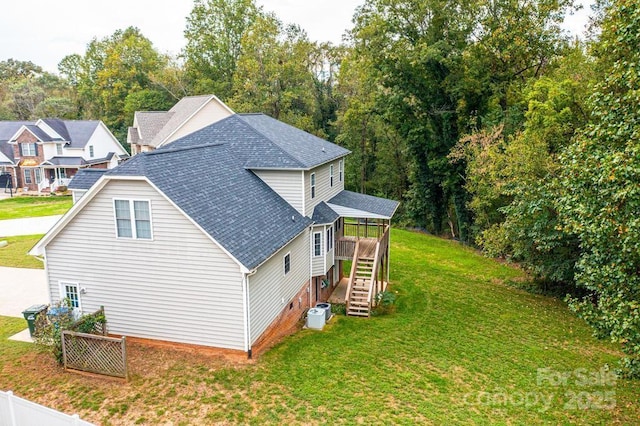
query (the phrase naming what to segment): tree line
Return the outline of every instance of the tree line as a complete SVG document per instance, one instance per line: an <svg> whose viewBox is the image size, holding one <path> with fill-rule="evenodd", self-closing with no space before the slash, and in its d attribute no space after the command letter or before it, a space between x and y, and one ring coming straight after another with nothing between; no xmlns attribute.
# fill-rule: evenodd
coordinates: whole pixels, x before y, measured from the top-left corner
<svg viewBox="0 0 640 426"><path fill-rule="evenodd" d="M400 222L477 246L490 255L518 262L531 272L543 290L566 295L570 308L592 325L599 336L619 342L627 354L625 372L640 375L640 196L640 97L640 7L634 0L597 0L586 42L570 38L560 27L566 14L575 8L573 0L366 0L353 16L354 27L339 46L311 41L299 25L284 23L249 0L196 0L185 27L186 45L177 59L159 53L137 28L119 30L109 37L90 41L84 55L68 55L59 63L59 75L49 74L33 63L9 60L0 63L0 119L31 119L44 116L102 119L122 141L135 110L166 110L184 95L215 94L237 112L262 112L346 147L353 152L347 164L348 189L403 201Z"/></svg>

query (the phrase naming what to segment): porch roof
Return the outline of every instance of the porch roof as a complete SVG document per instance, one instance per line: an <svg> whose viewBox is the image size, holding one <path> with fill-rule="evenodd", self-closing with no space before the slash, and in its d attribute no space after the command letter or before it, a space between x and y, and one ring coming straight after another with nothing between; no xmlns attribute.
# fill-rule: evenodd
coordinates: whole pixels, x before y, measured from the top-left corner
<svg viewBox="0 0 640 426"><path fill-rule="evenodd" d="M325 202L322 202L315 207L313 212L312 219L316 224L330 224L336 221L339 217L341 216L328 206Z"/></svg>
<svg viewBox="0 0 640 426"><path fill-rule="evenodd" d="M41 163L42 166L65 166L76 167L81 166L85 164L85 160L81 157L53 157Z"/></svg>
<svg viewBox="0 0 640 426"><path fill-rule="evenodd" d="M343 217L383 219L391 219L399 205L399 202L392 200L382 198L343 190L327 202L327 205L338 214Z"/></svg>

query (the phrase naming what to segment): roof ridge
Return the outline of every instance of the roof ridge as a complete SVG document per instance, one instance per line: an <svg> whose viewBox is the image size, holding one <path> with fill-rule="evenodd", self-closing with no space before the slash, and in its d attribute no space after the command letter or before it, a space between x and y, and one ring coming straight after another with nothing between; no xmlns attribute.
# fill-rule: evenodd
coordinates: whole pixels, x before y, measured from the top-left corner
<svg viewBox="0 0 640 426"><path fill-rule="evenodd" d="M290 159L299 165L299 167L305 168L305 165L301 163L298 159L293 156L288 152L281 147L270 138L263 133L252 126L247 122L241 119L239 119L241 122L255 133L261 136L271 143L272 145L276 147ZM267 115L263 113L246 113L243 115L263 115L272 118ZM236 116L240 116L242 114L235 114ZM280 120L275 120L278 121Z"/></svg>
<svg viewBox="0 0 640 426"><path fill-rule="evenodd" d="M221 142L217 142L215 143L209 143L201 144L193 146L182 147L172 148L164 148L156 150L142 153L146 156L153 155L157 155L185 151L204 148L208 147L221 146L226 144Z"/></svg>

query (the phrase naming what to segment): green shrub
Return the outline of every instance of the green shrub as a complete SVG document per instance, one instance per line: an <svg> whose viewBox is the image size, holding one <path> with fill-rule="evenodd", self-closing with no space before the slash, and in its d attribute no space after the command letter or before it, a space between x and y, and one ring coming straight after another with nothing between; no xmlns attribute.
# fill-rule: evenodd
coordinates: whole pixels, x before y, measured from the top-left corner
<svg viewBox="0 0 640 426"><path fill-rule="evenodd" d="M376 305L372 312L373 315L383 315L393 313L395 310L396 294L392 292L388 291L384 291L379 293L375 297Z"/></svg>

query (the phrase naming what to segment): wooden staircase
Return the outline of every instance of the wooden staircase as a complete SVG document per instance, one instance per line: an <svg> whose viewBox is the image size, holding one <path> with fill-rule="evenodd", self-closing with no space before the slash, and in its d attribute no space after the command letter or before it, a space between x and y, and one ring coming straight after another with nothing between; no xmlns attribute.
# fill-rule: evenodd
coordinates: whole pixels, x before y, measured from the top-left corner
<svg viewBox="0 0 640 426"><path fill-rule="evenodd" d="M372 284L375 279L375 259L371 258L358 257L355 263L355 273L352 280L347 313L348 315L370 317Z"/></svg>

